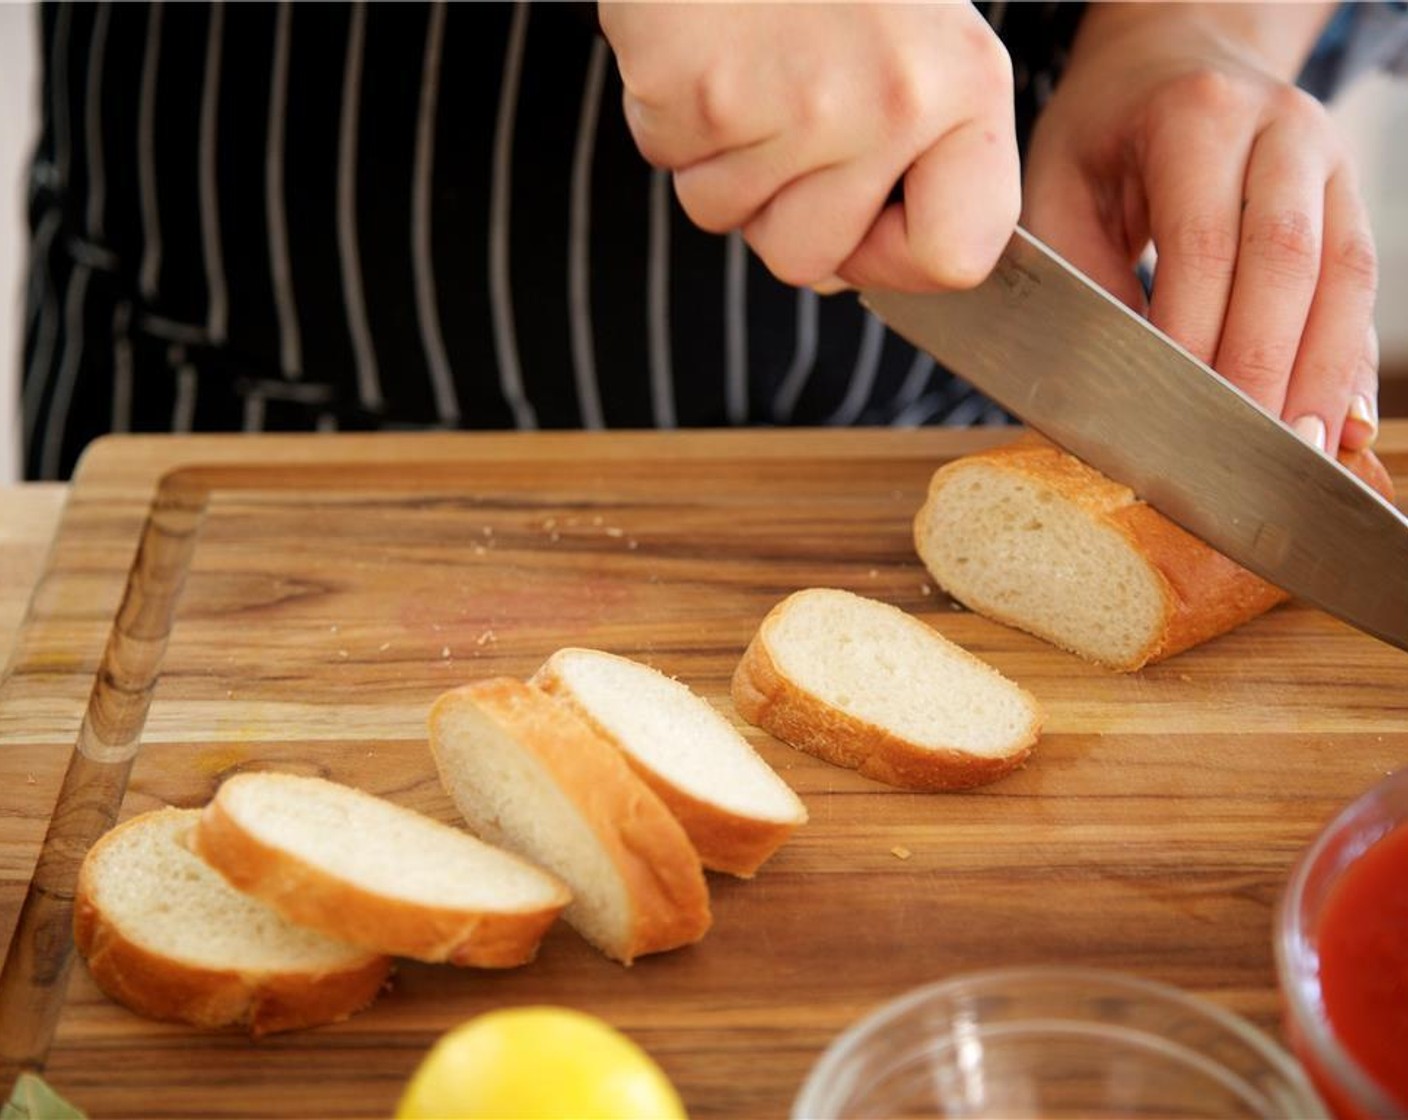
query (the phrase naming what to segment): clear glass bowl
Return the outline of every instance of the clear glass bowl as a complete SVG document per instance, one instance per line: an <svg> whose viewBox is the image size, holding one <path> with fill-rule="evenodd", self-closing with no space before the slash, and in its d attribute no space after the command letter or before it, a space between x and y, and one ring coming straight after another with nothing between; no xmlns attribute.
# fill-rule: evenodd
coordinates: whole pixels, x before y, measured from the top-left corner
<svg viewBox="0 0 1408 1120"><path fill-rule="evenodd" d="M1328 1115L1302 1071L1286 1053L1240 1017L1172 987L1111 972L1043 966L968 974L919 988L879 1008L841 1034L822 1055L793 1103L793 1120L846 1118L998 1117L1008 1120L1042 1117L1316 1118Z"/></svg>
<svg viewBox="0 0 1408 1120"><path fill-rule="evenodd" d="M1343 872L1375 842L1408 820L1408 769L1402 769L1379 781L1342 811L1323 830L1298 861L1282 899L1278 917L1275 947L1281 989L1285 1006L1285 1032L1288 1042L1338 1116L1397 1120L1408 1115L1356 1061L1331 1031L1321 996L1316 931L1328 898Z"/></svg>

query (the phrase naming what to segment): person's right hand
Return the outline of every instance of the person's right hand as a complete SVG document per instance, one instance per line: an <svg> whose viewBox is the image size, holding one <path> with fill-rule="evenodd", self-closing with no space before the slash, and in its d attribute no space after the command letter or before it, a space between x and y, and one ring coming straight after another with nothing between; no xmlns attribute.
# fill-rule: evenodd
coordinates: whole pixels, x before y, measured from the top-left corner
<svg viewBox="0 0 1408 1120"><path fill-rule="evenodd" d="M973 286L986 276L1013 232L1020 209L1020 168L1015 136L1010 58L999 40L970 4L661 4L601 3L600 23L615 52L624 85L626 119L641 153L655 166L671 170L680 204L695 224L714 233L737 229L776 277L799 286L869 285L914 290ZM902 199L891 195L902 181Z"/></svg>

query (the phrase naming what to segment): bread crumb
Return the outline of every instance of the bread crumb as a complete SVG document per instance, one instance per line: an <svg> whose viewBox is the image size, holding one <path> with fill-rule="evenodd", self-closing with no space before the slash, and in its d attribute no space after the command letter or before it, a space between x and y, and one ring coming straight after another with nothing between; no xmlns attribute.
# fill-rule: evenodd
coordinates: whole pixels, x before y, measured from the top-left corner
<svg viewBox="0 0 1408 1120"><path fill-rule="evenodd" d="M447 645L442 647L440 653L441 659L448 659L451 655L450 647Z"/></svg>
<svg viewBox="0 0 1408 1120"><path fill-rule="evenodd" d="M476 640L476 645L481 646L497 641L496 633L491 629L485 629Z"/></svg>
<svg viewBox="0 0 1408 1120"><path fill-rule="evenodd" d="M927 596L931 594L932 590L931 586L926 583L920 583L920 595Z"/></svg>
<svg viewBox="0 0 1408 1120"><path fill-rule="evenodd" d="M603 530L608 537L617 538L624 536L624 531L622 528L614 526L609 526Z"/></svg>
<svg viewBox="0 0 1408 1120"><path fill-rule="evenodd" d="M480 556L484 555L486 552L485 546L476 543L473 547L472 550L475 555Z"/></svg>
<svg viewBox="0 0 1408 1120"><path fill-rule="evenodd" d="M26 775L26 784L32 785L36 784L36 779L34 774L30 773Z"/></svg>
<svg viewBox="0 0 1408 1120"><path fill-rule="evenodd" d="M391 645L391 641L384 641L379 645L378 650L380 652L384 652L389 649Z"/></svg>
<svg viewBox="0 0 1408 1120"><path fill-rule="evenodd" d="M552 517L547 517L542 523L542 529L550 531L556 527L557 523L556 519Z"/></svg>
<svg viewBox="0 0 1408 1120"><path fill-rule="evenodd" d="M912 853L908 848L897 845L891 848L891 853L897 858L901 860L906 860L910 858Z"/></svg>
<svg viewBox="0 0 1408 1120"><path fill-rule="evenodd" d="M592 519L592 526L601 526L603 523L603 517L599 516L594 516Z"/></svg>
<svg viewBox="0 0 1408 1120"><path fill-rule="evenodd" d="M337 652L338 657L342 659L346 659L350 656L346 649L339 649Z"/></svg>
<svg viewBox="0 0 1408 1120"><path fill-rule="evenodd" d="M487 525L482 528L482 534L487 538L493 536L493 527Z"/></svg>
<svg viewBox="0 0 1408 1120"><path fill-rule="evenodd" d="M1185 683L1192 683L1192 677L1185 673L1178 673L1178 679Z"/></svg>
<svg viewBox="0 0 1408 1120"><path fill-rule="evenodd" d="M638 542L634 539L629 539L627 542L627 548L630 550L634 550L638 548Z"/></svg>
<svg viewBox="0 0 1408 1120"><path fill-rule="evenodd" d="M869 578L873 579L878 578L879 573L878 569L873 568L868 571Z"/></svg>
<svg viewBox="0 0 1408 1120"><path fill-rule="evenodd" d="M329 627L329 631L335 634L339 632L339 628L338 624L331 624Z"/></svg>

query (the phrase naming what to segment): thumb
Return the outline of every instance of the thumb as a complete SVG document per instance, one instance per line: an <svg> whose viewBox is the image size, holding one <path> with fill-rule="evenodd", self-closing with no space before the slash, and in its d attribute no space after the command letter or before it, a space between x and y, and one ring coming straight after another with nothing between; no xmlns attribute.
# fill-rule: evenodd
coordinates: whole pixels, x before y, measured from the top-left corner
<svg viewBox="0 0 1408 1120"><path fill-rule="evenodd" d="M1112 184L1113 188L1098 188L1077 166L1068 162L1033 162L1026 179L1022 220L1024 227L1105 290L1140 314L1148 314L1148 302L1134 266L1148 238L1131 236L1130 224L1118 200L1122 196L1121 183Z"/></svg>

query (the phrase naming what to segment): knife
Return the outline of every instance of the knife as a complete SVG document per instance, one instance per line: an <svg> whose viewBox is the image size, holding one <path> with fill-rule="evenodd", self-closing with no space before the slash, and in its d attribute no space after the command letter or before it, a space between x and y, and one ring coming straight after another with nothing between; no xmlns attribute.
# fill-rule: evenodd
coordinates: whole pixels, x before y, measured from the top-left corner
<svg viewBox="0 0 1408 1120"><path fill-rule="evenodd" d="M888 326L1026 423L1134 492L1164 515L1256 574L1390 644L1408 650L1408 519L1357 477L1295 435L1285 424L1019 227L987 279L971 290L924 294L865 289L860 301Z"/></svg>

